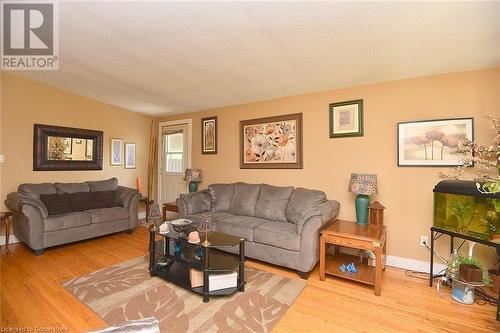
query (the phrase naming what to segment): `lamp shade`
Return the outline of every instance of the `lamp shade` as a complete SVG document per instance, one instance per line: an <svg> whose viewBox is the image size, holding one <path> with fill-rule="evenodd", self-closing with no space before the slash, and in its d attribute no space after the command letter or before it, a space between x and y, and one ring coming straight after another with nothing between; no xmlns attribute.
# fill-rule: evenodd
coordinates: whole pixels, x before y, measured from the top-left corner
<svg viewBox="0 0 500 333"><path fill-rule="evenodd" d="M185 174L185 179L188 180L196 182L202 182L202 176L201 169L186 169Z"/></svg>
<svg viewBox="0 0 500 333"><path fill-rule="evenodd" d="M348 190L356 194L373 195L378 193L377 188L377 175L373 174L356 173L352 173L351 176Z"/></svg>

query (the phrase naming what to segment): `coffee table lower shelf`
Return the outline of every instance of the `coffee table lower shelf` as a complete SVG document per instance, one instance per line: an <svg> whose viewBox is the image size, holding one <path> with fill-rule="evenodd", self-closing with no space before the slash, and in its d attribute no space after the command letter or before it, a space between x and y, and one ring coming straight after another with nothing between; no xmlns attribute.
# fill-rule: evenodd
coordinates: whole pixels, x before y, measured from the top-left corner
<svg viewBox="0 0 500 333"><path fill-rule="evenodd" d="M192 288L190 282L190 277L189 273L190 267L178 261L172 260L169 264L163 265L156 264L151 271L151 276L156 276L173 283L185 289L201 295L203 295L203 287L198 287ZM210 296L219 296L232 294L240 290L244 290L245 281L240 286L211 291L207 294Z"/></svg>
<svg viewBox="0 0 500 333"><path fill-rule="evenodd" d="M351 255L345 254L336 254L334 255L326 255L325 270L326 274L332 275L359 282L364 284L375 285L375 267L367 265L368 264L359 261L359 257ZM339 268L342 264L347 265L351 263L353 263L358 271L357 273L342 272Z"/></svg>

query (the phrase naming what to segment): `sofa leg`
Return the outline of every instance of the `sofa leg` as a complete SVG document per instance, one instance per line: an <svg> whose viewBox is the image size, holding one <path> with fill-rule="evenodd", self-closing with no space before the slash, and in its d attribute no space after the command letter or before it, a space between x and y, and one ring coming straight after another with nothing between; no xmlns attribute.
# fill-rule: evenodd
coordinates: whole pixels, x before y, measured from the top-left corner
<svg viewBox="0 0 500 333"><path fill-rule="evenodd" d="M309 275L309 272L307 272L297 271L297 272L300 277L301 278L307 280Z"/></svg>
<svg viewBox="0 0 500 333"><path fill-rule="evenodd" d="M36 256L38 256L43 254L45 249L40 249L38 250L34 250L35 257Z"/></svg>
<svg viewBox="0 0 500 333"><path fill-rule="evenodd" d="M128 234L132 234L134 230L135 229L131 229L124 231Z"/></svg>

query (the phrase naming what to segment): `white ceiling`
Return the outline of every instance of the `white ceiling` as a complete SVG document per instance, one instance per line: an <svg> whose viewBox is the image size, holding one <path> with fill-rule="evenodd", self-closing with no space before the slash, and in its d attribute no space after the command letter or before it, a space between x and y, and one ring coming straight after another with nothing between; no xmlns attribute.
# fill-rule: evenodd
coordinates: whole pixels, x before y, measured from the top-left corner
<svg viewBox="0 0 500 333"><path fill-rule="evenodd" d="M152 115L186 112L348 86L441 73L496 67L500 67L500 2L143 2L82 2L60 2L60 70L13 72L27 78L134 111Z"/></svg>

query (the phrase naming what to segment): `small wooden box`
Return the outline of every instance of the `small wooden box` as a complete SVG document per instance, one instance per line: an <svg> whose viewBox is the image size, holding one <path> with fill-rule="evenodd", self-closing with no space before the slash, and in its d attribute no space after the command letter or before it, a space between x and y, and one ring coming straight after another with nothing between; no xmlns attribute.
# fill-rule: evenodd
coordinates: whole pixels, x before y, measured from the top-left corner
<svg viewBox="0 0 500 333"><path fill-rule="evenodd" d="M461 264L459 268L459 274L460 278L464 280L464 281L476 283L481 283L483 279L483 274L481 269L474 265L468 264Z"/></svg>

